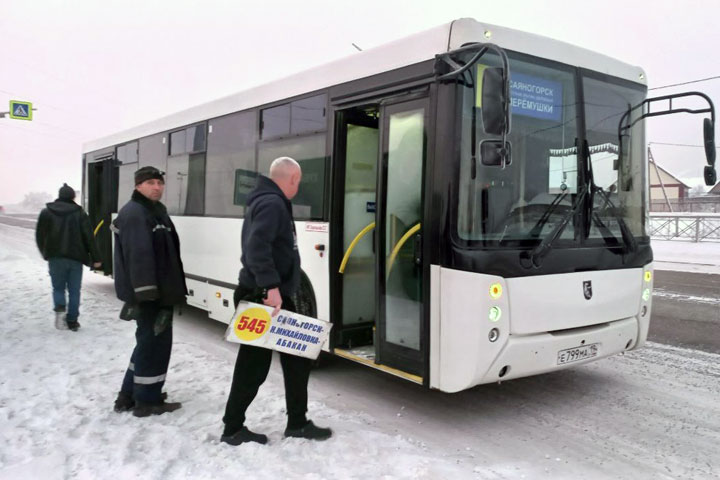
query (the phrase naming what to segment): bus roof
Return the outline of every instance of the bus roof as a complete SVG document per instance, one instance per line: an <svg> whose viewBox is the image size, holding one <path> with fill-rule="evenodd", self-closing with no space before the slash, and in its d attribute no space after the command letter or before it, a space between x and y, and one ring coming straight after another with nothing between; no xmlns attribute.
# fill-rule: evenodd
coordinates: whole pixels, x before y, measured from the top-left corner
<svg viewBox="0 0 720 480"><path fill-rule="evenodd" d="M291 97L433 59L435 55L456 49L468 43L485 41L494 43L506 49L585 68L645 85L645 76L641 68L633 66L604 55L563 42L529 33L479 22L469 18L462 18L434 28L277 80L200 105L170 115L84 144L83 154L176 128Z"/></svg>

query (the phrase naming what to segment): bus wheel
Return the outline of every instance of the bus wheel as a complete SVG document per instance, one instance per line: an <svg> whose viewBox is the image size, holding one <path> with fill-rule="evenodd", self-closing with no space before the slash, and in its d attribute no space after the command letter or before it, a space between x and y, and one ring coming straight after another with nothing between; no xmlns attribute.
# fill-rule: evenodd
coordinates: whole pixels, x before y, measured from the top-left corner
<svg viewBox="0 0 720 480"><path fill-rule="evenodd" d="M305 273L301 271L301 278L300 285L296 294L292 297L296 307L296 313L309 317L316 318L317 310L315 297L313 289L309 279Z"/></svg>

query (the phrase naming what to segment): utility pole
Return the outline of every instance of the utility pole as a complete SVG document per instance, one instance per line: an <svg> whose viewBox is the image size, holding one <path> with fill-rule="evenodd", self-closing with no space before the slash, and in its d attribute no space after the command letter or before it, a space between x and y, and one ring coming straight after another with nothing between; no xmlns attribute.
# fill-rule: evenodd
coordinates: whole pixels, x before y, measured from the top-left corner
<svg viewBox="0 0 720 480"><path fill-rule="evenodd" d="M670 212L672 213L673 211L672 207L669 201L664 185L659 169L652 154L650 146L648 146L648 158L650 163L654 166L658 179L660 183L663 194ZM649 192L652 192L651 187Z"/></svg>

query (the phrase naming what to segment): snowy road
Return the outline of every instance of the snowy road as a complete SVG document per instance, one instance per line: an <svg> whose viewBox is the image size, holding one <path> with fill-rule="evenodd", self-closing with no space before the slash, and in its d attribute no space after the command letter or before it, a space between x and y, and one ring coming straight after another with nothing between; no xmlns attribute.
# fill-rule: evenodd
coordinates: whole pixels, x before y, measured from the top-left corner
<svg viewBox="0 0 720 480"><path fill-rule="evenodd" d="M653 305L649 339L657 342L699 349L707 352L720 353L720 275L656 270L653 295ZM720 258L720 245L718 245L719 253Z"/></svg>
<svg viewBox="0 0 720 480"><path fill-rule="evenodd" d="M269 434L271 445L234 448L217 443L236 347L220 340L224 328L193 309L177 319L173 357L167 386L171 400L183 401L184 408L173 414L144 420L113 413L110 408L133 344L133 325L116 320L119 305L109 279L86 273L80 331L76 334L51 329L49 283L45 266L35 250L31 231L0 225L0 318L5 331L0 343L0 479L109 478L323 478L634 479L720 479L720 355L651 343L646 349L553 374L480 387L453 395L432 391L342 359L333 359L311 376L311 419L335 428L334 438L321 444L281 439L284 426L282 380L277 363L249 414L248 426Z"/></svg>

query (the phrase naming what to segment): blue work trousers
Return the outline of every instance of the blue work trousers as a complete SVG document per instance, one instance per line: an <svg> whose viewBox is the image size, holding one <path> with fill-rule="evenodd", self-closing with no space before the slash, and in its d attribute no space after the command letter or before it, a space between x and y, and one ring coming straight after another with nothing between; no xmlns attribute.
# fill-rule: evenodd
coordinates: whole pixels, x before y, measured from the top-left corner
<svg viewBox="0 0 720 480"><path fill-rule="evenodd" d="M55 311L65 311L67 305L67 322L76 322L79 315L79 308L83 269L83 264L78 261L65 258L56 257L48 260L51 279L53 290L53 298ZM66 290L68 295L66 300Z"/></svg>
<svg viewBox="0 0 720 480"><path fill-rule="evenodd" d="M136 320L137 324L136 335L136 345L131 356L130 362L122 384L121 391L133 397L135 401L148 404L162 403L162 389L164 385L170 359L172 347L172 318L167 324L163 330L156 334L155 324L161 308L153 302L141 302L137 308Z"/></svg>

